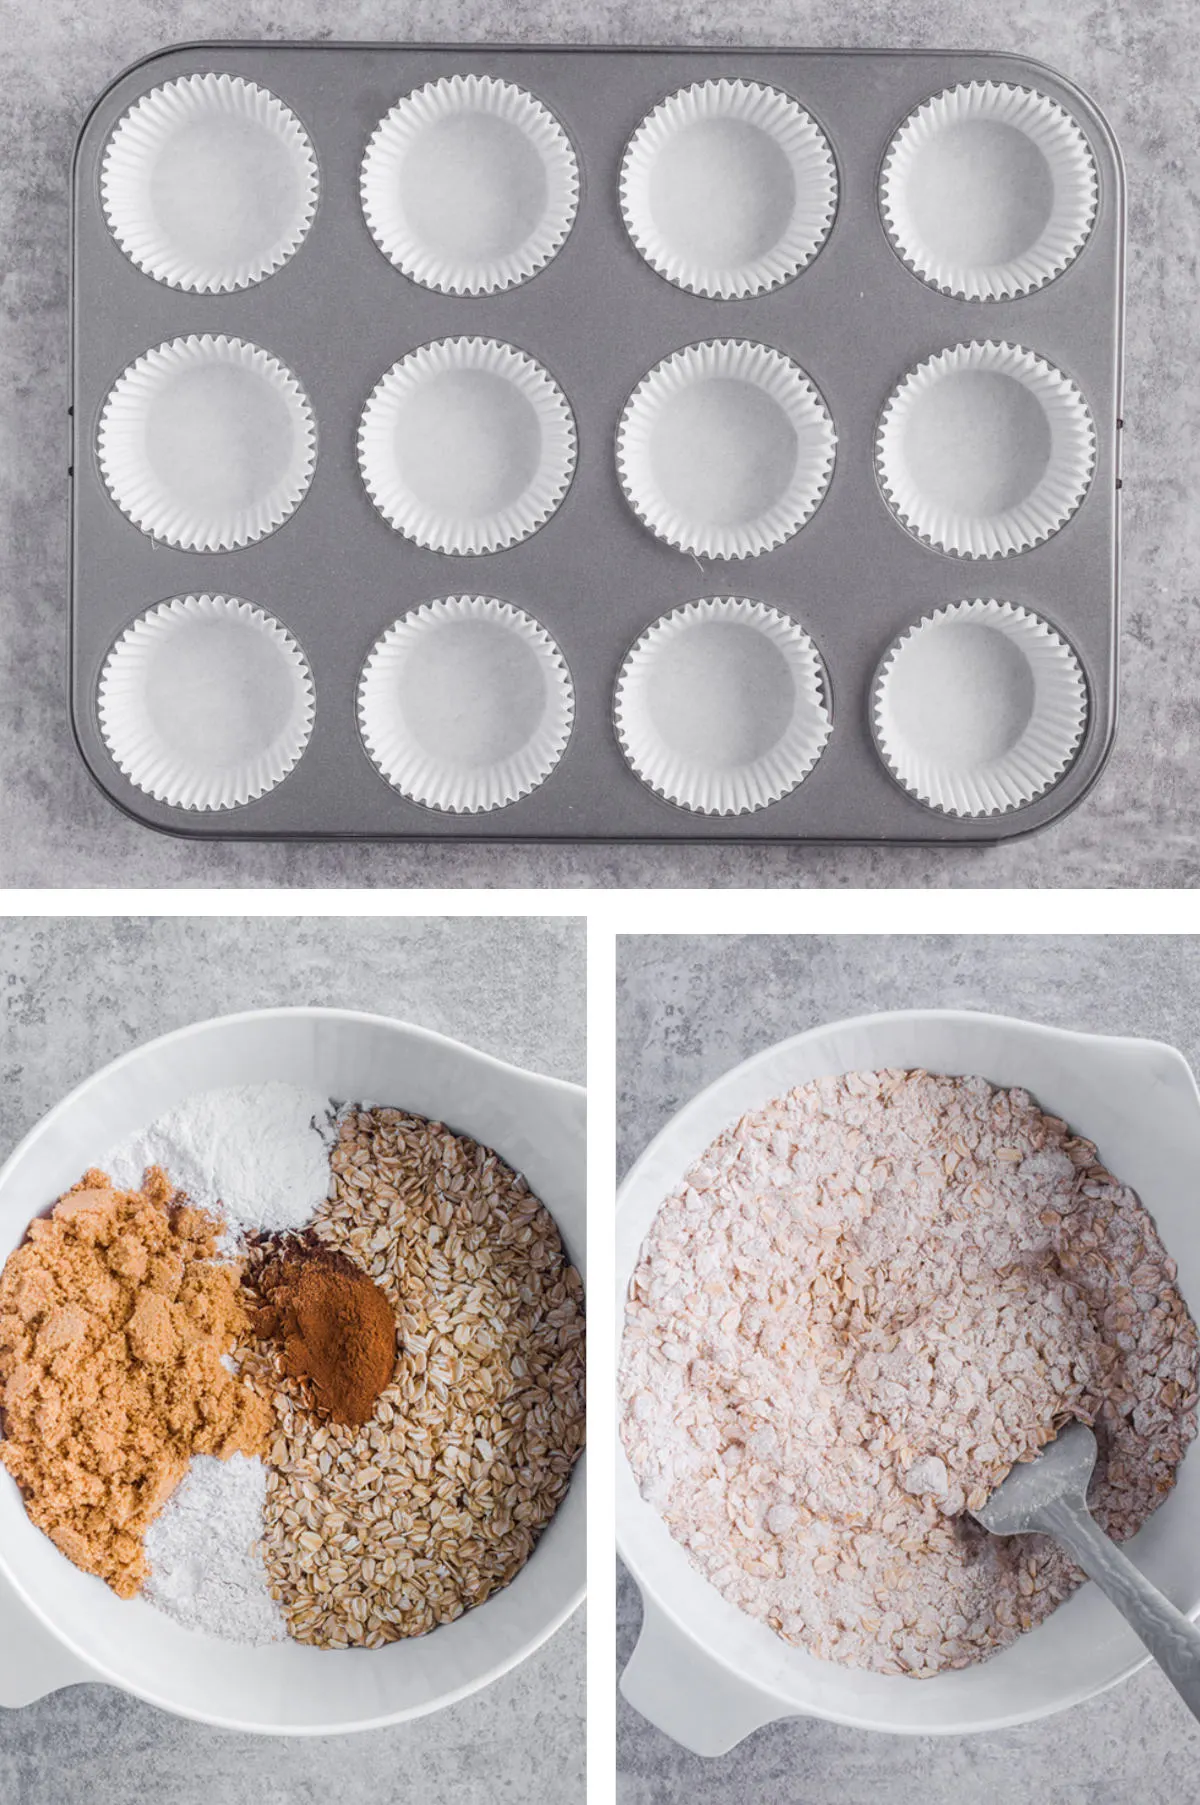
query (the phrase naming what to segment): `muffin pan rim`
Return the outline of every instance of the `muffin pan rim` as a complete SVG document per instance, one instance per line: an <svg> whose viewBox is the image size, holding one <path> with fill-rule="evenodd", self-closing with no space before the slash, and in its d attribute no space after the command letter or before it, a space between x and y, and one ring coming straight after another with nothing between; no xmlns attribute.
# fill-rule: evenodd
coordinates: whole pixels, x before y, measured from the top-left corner
<svg viewBox="0 0 1200 1805"><path fill-rule="evenodd" d="M580 138L566 110L540 85L543 67L557 58L568 60L591 80L604 73L605 63L649 58L651 91L644 106L631 103L627 122L629 132L654 104L654 95L661 97L696 80L720 75L771 84L789 92L820 124L831 144L845 187L844 134L806 77L814 66L840 64L843 70L868 59L877 69L899 71L899 95L894 87L888 104L890 134L921 100L963 79L1015 80L1017 84L1042 86L1044 80L1052 98L1058 98L1079 121L1096 156L1101 179L1101 215L1107 212L1107 225L1102 217L1088 245L1089 260L1094 248L1104 240L1103 263L1111 290L1101 362L1107 373L1097 409L1104 452L1093 484L1107 494L1110 470L1115 475L1119 466L1114 425L1108 418L1110 403L1119 416L1120 397L1120 304L1121 226L1125 214L1119 159L1110 131L1094 103L1057 72L1027 58L969 51L890 51L872 49L806 51L771 47L668 46L649 49L616 47L547 47L530 50L525 46L264 44L259 42L203 44L157 52L133 65L145 88L167 78L160 71L172 58L188 58L186 73L207 67L242 75L271 88L271 78L266 69L277 68L281 50L293 50L310 58L330 53L362 59L364 56L385 55L394 67L383 79L397 96L426 81L425 63L441 58L438 74L452 70L498 73L527 88L561 120L575 145L585 174L582 209L606 205L593 155ZM1110 625L1101 630L1102 644L1091 634L1081 654L1089 680L1095 675L1100 693L1100 705L1093 709L1088 742L1069 775L1050 792L1050 803L1046 799L1006 818L1003 832L929 833L929 823L894 811L883 835L854 818L832 823L827 812L814 824L754 818L750 831L712 832L712 822L693 833L648 817L643 808L639 818L614 822L581 819L578 810L550 825L545 818L493 823L493 830L450 835L429 833L426 823L413 820L414 810L399 816L395 811L375 824L359 820L343 825L316 818L300 821L271 818L255 804L237 812L243 818L223 823L220 834L194 832L194 825L166 817L166 811L141 810L136 799L122 793L123 786L96 760L94 728L89 719L87 622L79 618L74 599L72 608L72 654L75 662L73 724L82 752L102 790L139 821L168 832L181 832L186 837L218 837L231 839L598 840L758 843L808 841L876 843L880 837L894 843L982 843L1032 832L1077 804L1099 775L1114 728L1113 673L1118 662L1112 624L1116 614L1117 510L1112 504L1099 508L1111 516L1098 554L1100 588L1108 593L1103 612ZM807 345L780 336L765 314L757 318L753 335L726 315L744 305L737 302L700 304L708 313L691 311L659 350L641 360L642 370L690 342L712 338L753 336L801 365L825 398L839 432L840 453L848 441L836 394L830 396L822 368L812 355L805 364ZM837 646L828 646L821 614L796 590L781 596L779 572L773 586L758 581L758 565L771 563L775 553L749 563L739 581L767 605L793 612L820 643L840 697L838 724L844 727L851 715L857 715L856 736L861 739L863 720L858 696L859 678L854 670L847 671ZM647 593L639 629L623 635L634 639L658 615L729 586L733 572L724 563L701 571L679 554L670 554L671 564L661 567L652 593ZM579 633L566 636L547 613L539 613L541 591L528 585L525 567L507 566L502 553L497 571L472 576L469 586L488 590L539 618L560 644L582 691L589 682L579 648ZM1035 612L1046 612L1046 597L1057 594L1053 560L1041 560L1039 550L1006 562L1004 593ZM503 331L494 317L469 320L469 330L534 346L530 354L553 371L563 371L560 381L576 415L582 413L561 356L556 363L549 346L511 322ZM231 553L237 567L206 586L230 589L271 613L278 593L278 576L267 572L267 581L261 587L253 581L248 564L244 570L236 561L245 554ZM1017 339L1053 363L1057 361L1053 342L1046 342L1031 313L1023 312L1002 328L998 316L988 316L987 334ZM322 192L324 212L330 200L328 156L324 154L319 121L314 121L299 93L276 75L272 91L299 116L318 150L318 160L325 180ZM927 332L920 350L926 357L933 346L984 334L955 320L952 309L967 304L943 301L952 312L939 316L933 307L926 308ZM410 572L403 582L402 602L406 609L434 598L454 586L444 568L439 578L431 577L427 569ZM307 368L289 354L288 342L260 328L259 343L296 372L314 402L320 423L328 418ZM125 614L143 610L152 596L199 586L195 574L158 573L153 590L140 590L134 599L141 606L134 610L128 600ZM592 708L592 720L577 719L576 736L557 776L566 777L566 765L594 750L584 742L597 740L597 710ZM903 590L910 618L926 603L924 590L918 600L911 561L897 572L897 593ZM319 653L313 652L317 686L326 710L342 708L340 681L331 682L327 671L323 682ZM927 570L928 606L957 597L959 577L951 589L938 584L935 571ZM894 256L889 244L887 254L906 282L936 305L942 298L915 279ZM246 314L227 324L208 324L208 330L255 338ZM834 234L802 276L807 278L819 269L844 230L844 219L835 223ZM892 639L892 618L886 612L876 622L873 636L877 653ZM839 475L810 523L808 531L826 527L821 518L837 494ZM423 328L410 338L397 340L392 362L415 341L437 335ZM307 645L303 618L284 613L279 617ZM577 520L586 497L569 493L562 510L570 508L572 523ZM593 468L586 486L579 479L584 475L581 456L573 488L597 489ZM378 625L373 615L355 628L365 642ZM320 473L304 501L304 514L316 505ZM598 695L607 688L602 670L592 675L591 685ZM76 212L87 203L86 176L75 196ZM80 587L78 543L73 557L73 591ZM135 96L124 96L113 110L114 118L126 110ZM1037 300L1037 295L1022 301L997 304L1027 309ZM159 337L183 336L184 323L160 333ZM645 282L669 288L653 271L646 271ZM591 464L594 466L596 421L591 419ZM598 773L598 783L611 780L612 765ZM536 285L548 280L554 265L539 272ZM797 296L796 278L779 292ZM1092 401L1094 385L1082 384L1084 395ZM831 760L839 734L821 761ZM453 336L453 329L443 323L440 336ZM581 420L581 440L590 425L586 417ZM896 524L885 508L887 523L894 533ZM915 85L912 103L903 88ZM314 247L312 241L303 248L306 258ZM220 303L221 297L191 297ZM315 736L308 758L318 752ZM414 58L421 61L418 73L413 73ZM592 607L595 600L581 601L582 608ZM612 167L619 166L620 143ZM881 243L889 243L880 226ZM835 604L826 594L825 608ZM1076 630L1068 623L1067 638ZM396 617L394 602L388 619ZM763 813L772 816L779 805ZM1085 261L1081 256L1071 273ZM913 811L926 812L913 802ZM212 308L202 318L211 319Z"/></svg>

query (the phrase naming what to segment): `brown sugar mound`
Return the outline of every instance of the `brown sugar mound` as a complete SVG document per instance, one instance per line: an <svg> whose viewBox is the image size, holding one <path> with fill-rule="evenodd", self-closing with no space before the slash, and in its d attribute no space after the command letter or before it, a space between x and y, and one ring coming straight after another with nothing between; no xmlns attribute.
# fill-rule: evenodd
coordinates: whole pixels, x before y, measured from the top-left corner
<svg viewBox="0 0 1200 1805"><path fill-rule="evenodd" d="M396 1367L397 1326L392 1304L368 1273L341 1252L293 1237L255 1270L251 1281L264 1301L253 1322L257 1336L281 1345L284 1372L292 1378L308 1381L315 1409L342 1424L360 1426L370 1421L378 1398L391 1381Z"/></svg>
<svg viewBox="0 0 1200 1805"><path fill-rule="evenodd" d="M102 1577L121 1598L136 1595L148 1570L141 1538L185 1472L192 1454L262 1453L270 1421L269 1406L221 1363L248 1326L236 1269L214 1261L220 1223L175 1199L173 1188L160 1168L149 1169L142 1192L117 1192L104 1172L89 1170L47 1217L32 1221L27 1241L11 1254L0 1276L0 1407L4 1412L0 1459L22 1488L29 1517L76 1566Z"/></svg>

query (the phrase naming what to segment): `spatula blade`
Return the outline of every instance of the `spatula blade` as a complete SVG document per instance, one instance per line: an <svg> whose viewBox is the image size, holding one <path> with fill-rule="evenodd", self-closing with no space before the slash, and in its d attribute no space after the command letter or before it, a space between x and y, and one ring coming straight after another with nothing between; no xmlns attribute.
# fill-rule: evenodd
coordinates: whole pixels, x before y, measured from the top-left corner
<svg viewBox="0 0 1200 1805"><path fill-rule="evenodd" d="M1015 1465L982 1507L972 1513L985 1528L997 1535L1022 1534L1040 1527L1037 1520L1043 1508L1065 1498L1084 1501L1098 1451L1093 1431L1081 1422L1071 1422L1031 1461Z"/></svg>

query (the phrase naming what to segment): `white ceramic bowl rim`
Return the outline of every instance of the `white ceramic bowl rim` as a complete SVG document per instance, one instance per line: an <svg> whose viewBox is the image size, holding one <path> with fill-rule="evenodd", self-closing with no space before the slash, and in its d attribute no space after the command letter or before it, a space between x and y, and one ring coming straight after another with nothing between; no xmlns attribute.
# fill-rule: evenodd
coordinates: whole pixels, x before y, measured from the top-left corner
<svg viewBox="0 0 1200 1805"><path fill-rule="evenodd" d="M500 1677L540 1647L578 1607L584 1596L585 1555L582 1540L586 1454L575 1470L568 1493L525 1568L512 1583L475 1610L423 1637L378 1651L349 1651L336 1656L289 1643L255 1651L196 1637L154 1613L164 1635L186 1637L191 1648L223 1651L221 1656L277 1657L289 1661L294 1672L304 1660L361 1662L402 1649L432 1650L437 1637L454 1632L531 1582L541 1552L557 1529L556 1542L568 1533L566 1515L575 1546L564 1552L571 1579L562 1573L532 1625L501 1658L465 1673L460 1682L411 1703L358 1718L318 1722L274 1722L256 1719L251 1698L245 1717L213 1711L171 1692L169 1682L145 1683L98 1658L63 1620L72 1613L51 1611L20 1562L10 1559L4 1522L28 1523L14 1483L0 1471L0 1559L0 1614L5 1610L5 1583L32 1616L38 1645L31 1653L55 1674L14 1704L79 1681L104 1681L176 1715L230 1729L273 1735L330 1735L385 1727L452 1704ZM195 1022L132 1048L93 1074L52 1107L24 1137L0 1168L0 1259L24 1237L26 1221L20 1221L10 1244L12 1218L5 1194L38 1147L60 1133L62 1123L94 1097L149 1066L161 1087L163 1070L172 1059L202 1050L203 1037L266 1037L274 1033L332 1037L387 1037L397 1052L411 1052L414 1089L443 1082L446 1066L468 1068L479 1092L492 1083L503 1108L537 1107L539 1134L581 1153L584 1094L580 1087L524 1070L431 1030L367 1012L305 1006L256 1010ZM380 1099L361 1092L345 1101L377 1102L427 1115L495 1146L465 1119L480 1102L463 1088L463 1104L434 1109L420 1096ZM575 1224L563 1224L548 1198L574 1264L585 1271L582 1158L578 1176L564 1184L564 1198L580 1197ZM0 1623L0 1702L4 1702L5 1644L18 1691L21 1655L9 1626ZM534 1179L525 1162L500 1145L495 1149L526 1173L536 1194L545 1195L550 1186ZM112 1120L108 1145L137 1124ZM213 1085L259 1081L236 1073L211 1080ZM178 1091L177 1098L211 1086L203 1082ZM31 1215L48 1206L54 1198L45 1196ZM61 1560L47 1540L45 1547L54 1562ZM46 1539L29 1525L38 1546ZM372 1689L361 1686L364 1701ZM314 1088L324 1089L318 1073ZM113 1599L117 1609L132 1608ZM102 1588L101 1605L110 1602ZM262 1081L278 1074L264 1071Z"/></svg>
<svg viewBox="0 0 1200 1805"><path fill-rule="evenodd" d="M1043 1624L985 1664L920 1682L837 1665L790 1648L714 1592L639 1493L619 1440L616 1453L618 1549L644 1596L643 1637L622 1679L622 1691L661 1728L700 1754L719 1754L756 1728L783 1717L807 1715L889 1733L960 1734L997 1729L1043 1717L1100 1694L1144 1666L1150 1659L1134 1635L1090 1585L1082 1588ZM1090 1138L1157 1218L1194 1314L1200 1306L1200 1231L1187 1246L1187 1162L1200 1158L1200 1089L1181 1053L1158 1041L1060 1029L982 1012L951 1009L888 1011L821 1025L761 1051L717 1078L678 1112L641 1153L618 1192L615 1282L618 1338L623 1326L626 1288L642 1241L661 1202L715 1135L743 1112L817 1075L892 1065L979 1075L1000 1086L1024 1088ZM1200 1616L1200 1559L1179 1582L1181 1548L1195 1541L1184 1521L1200 1485L1200 1458L1193 1443L1175 1491L1135 1539L1133 1556L1190 1616ZM1055 1631L1104 1669L1081 1681L1039 1653ZM1177 1213L1165 1222L1163 1184L1168 1184L1173 1145ZM1073 1092L1090 1084L1095 1092L1091 1120L1080 1120ZM1141 1157L1130 1162L1131 1139L1120 1152L1105 1152L1141 1126ZM1014 1708L1012 1676L1021 1661L1029 1663L1022 1700ZM1156 1108L1159 1137L1145 1136L1147 1109ZM1062 1072L1060 1089L1047 1095L1046 1074ZM936 1056L939 1045L962 1047L960 1057Z"/></svg>

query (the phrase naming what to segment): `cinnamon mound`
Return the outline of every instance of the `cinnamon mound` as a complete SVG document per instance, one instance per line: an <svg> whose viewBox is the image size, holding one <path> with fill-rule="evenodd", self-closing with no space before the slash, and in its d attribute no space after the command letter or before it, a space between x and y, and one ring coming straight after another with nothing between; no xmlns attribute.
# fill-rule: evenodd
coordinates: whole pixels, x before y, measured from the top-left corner
<svg viewBox="0 0 1200 1805"><path fill-rule="evenodd" d="M162 1169L150 1168L142 1192L117 1192L104 1173L93 1169L59 1201L51 1215L31 1223L28 1240L11 1254L0 1276L0 1405L5 1413L0 1458L22 1488L29 1517L75 1565L102 1578L121 1598L136 1595L148 1570L141 1537L182 1477L193 1454L262 1453L270 1422L270 1408L221 1363L248 1325L235 1269L215 1262L219 1222L180 1202Z"/></svg>
<svg viewBox="0 0 1200 1805"><path fill-rule="evenodd" d="M253 1318L256 1335L280 1345L284 1373L308 1382L315 1408L339 1423L358 1427L370 1421L379 1396L391 1381L396 1365L396 1319L390 1302L368 1274L345 1255L312 1239L288 1238L262 1260L251 1280L264 1302Z"/></svg>

